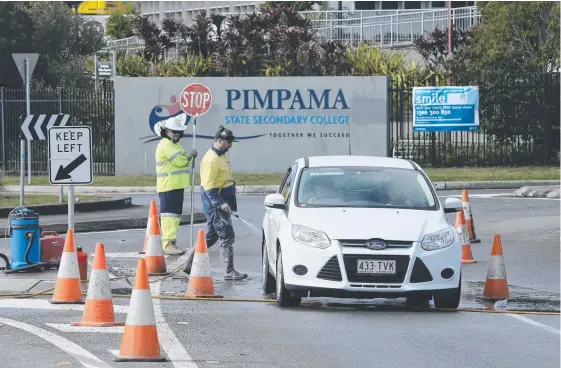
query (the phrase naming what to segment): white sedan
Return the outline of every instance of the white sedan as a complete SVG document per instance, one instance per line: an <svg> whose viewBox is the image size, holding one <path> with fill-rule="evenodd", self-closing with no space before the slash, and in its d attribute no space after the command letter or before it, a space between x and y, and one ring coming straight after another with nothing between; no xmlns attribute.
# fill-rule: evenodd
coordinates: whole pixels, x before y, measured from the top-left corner
<svg viewBox="0 0 561 368"><path fill-rule="evenodd" d="M275 292L278 306L299 306L303 297L372 298L391 298L404 297L416 301L433 299L436 308L458 308L461 291L461 241L457 230L448 222L445 213L456 212L462 208L461 200L449 197L442 206L431 180L417 164L409 160L366 156L318 156L298 159L289 167L277 193L267 195L264 202L265 212L263 223L262 258L263 290L266 294Z"/></svg>

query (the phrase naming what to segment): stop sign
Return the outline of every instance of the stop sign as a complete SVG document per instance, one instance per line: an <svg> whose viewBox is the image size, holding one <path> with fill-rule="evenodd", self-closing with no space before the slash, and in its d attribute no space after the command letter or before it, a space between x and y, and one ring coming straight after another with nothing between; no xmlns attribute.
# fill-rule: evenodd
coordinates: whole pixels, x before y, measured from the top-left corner
<svg viewBox="0 0 561 368"><path fill-rule="evenodd" d="M200 116L205 114L210 109L212 101L212 95L209 88L203 84L197 83L193 83L186 86L181 93L180 100L180 105L183 111L187 114L191 116Z"/></svg>

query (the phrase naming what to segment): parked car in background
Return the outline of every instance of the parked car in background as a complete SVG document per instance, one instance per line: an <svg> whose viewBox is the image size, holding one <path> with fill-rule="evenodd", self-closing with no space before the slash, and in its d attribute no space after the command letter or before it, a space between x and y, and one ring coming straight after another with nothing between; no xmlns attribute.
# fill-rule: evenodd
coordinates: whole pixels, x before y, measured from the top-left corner
<svg viewBox="0 0 561 368"><path fill-rule="evenodd" d="M445 214L462 209L462 202L456 198L449 198L442 204L431 181L420 166L409 160L380 157L358 156L316 156L296 159L289 167L277 193L267 195L264 202L265 213L262 225L262 255L263 289L265 293L275 293L279 306L299 306L303 297L370 298L389 298L406 297L417 301L433 299L436 308L458 308L461 291L461 242L458 232L448 221Z"/></svg>

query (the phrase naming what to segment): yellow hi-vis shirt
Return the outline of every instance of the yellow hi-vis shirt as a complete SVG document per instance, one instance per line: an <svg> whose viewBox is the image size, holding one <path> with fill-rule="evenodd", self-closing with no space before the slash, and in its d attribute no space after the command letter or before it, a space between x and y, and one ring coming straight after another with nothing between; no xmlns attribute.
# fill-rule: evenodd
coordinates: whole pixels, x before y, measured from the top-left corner
<svg viewBox="0 0 561 368"><path fill-rule="evenodd" d="M206 192L214 188L220 189L234 185L231 168L225 154L219 155L217 151L212 146L202 158L200 165L200 171L201 185Z"/></svg>
<svg viewBox="0 0 561 368"><path fill-rule="evenodd" d="M181 145L166 138L162 138L158 145L155 153L157 182L157 192L165 192L177 189L186 189L190 184L189 166L192 160L188 160L185 151Z"/></svg>

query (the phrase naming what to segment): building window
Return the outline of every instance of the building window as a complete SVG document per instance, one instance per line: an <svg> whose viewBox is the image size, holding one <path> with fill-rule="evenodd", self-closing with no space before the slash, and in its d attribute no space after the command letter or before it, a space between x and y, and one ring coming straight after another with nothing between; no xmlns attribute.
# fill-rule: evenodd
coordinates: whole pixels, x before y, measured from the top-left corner
<svg viewBox="0 0 561 368"><path fill-rule="evenodd" d="M431 7L434 8L443 8L447 7L447 2L445 1L432 1L431 3Z"/></svg>
<svg viewBox="0 0 561 368"><path fill-rule="evenodd" d="M354 9L357 10L374 10L376 9L375 4L376 6L376 1L354 1Z"/></svg>
<svg viewBox="0 0 561 368"><path fill-rule="evenodd" d="M422 7L422 2L420 1L405 1L404 4L404 9L421 9Z"/></svg>
<svg viewBox="0 0 561 368"><path fill-rule="evenodd" d="M392 10L399 9L399 1L382 1L382 10Z"/></svg>

